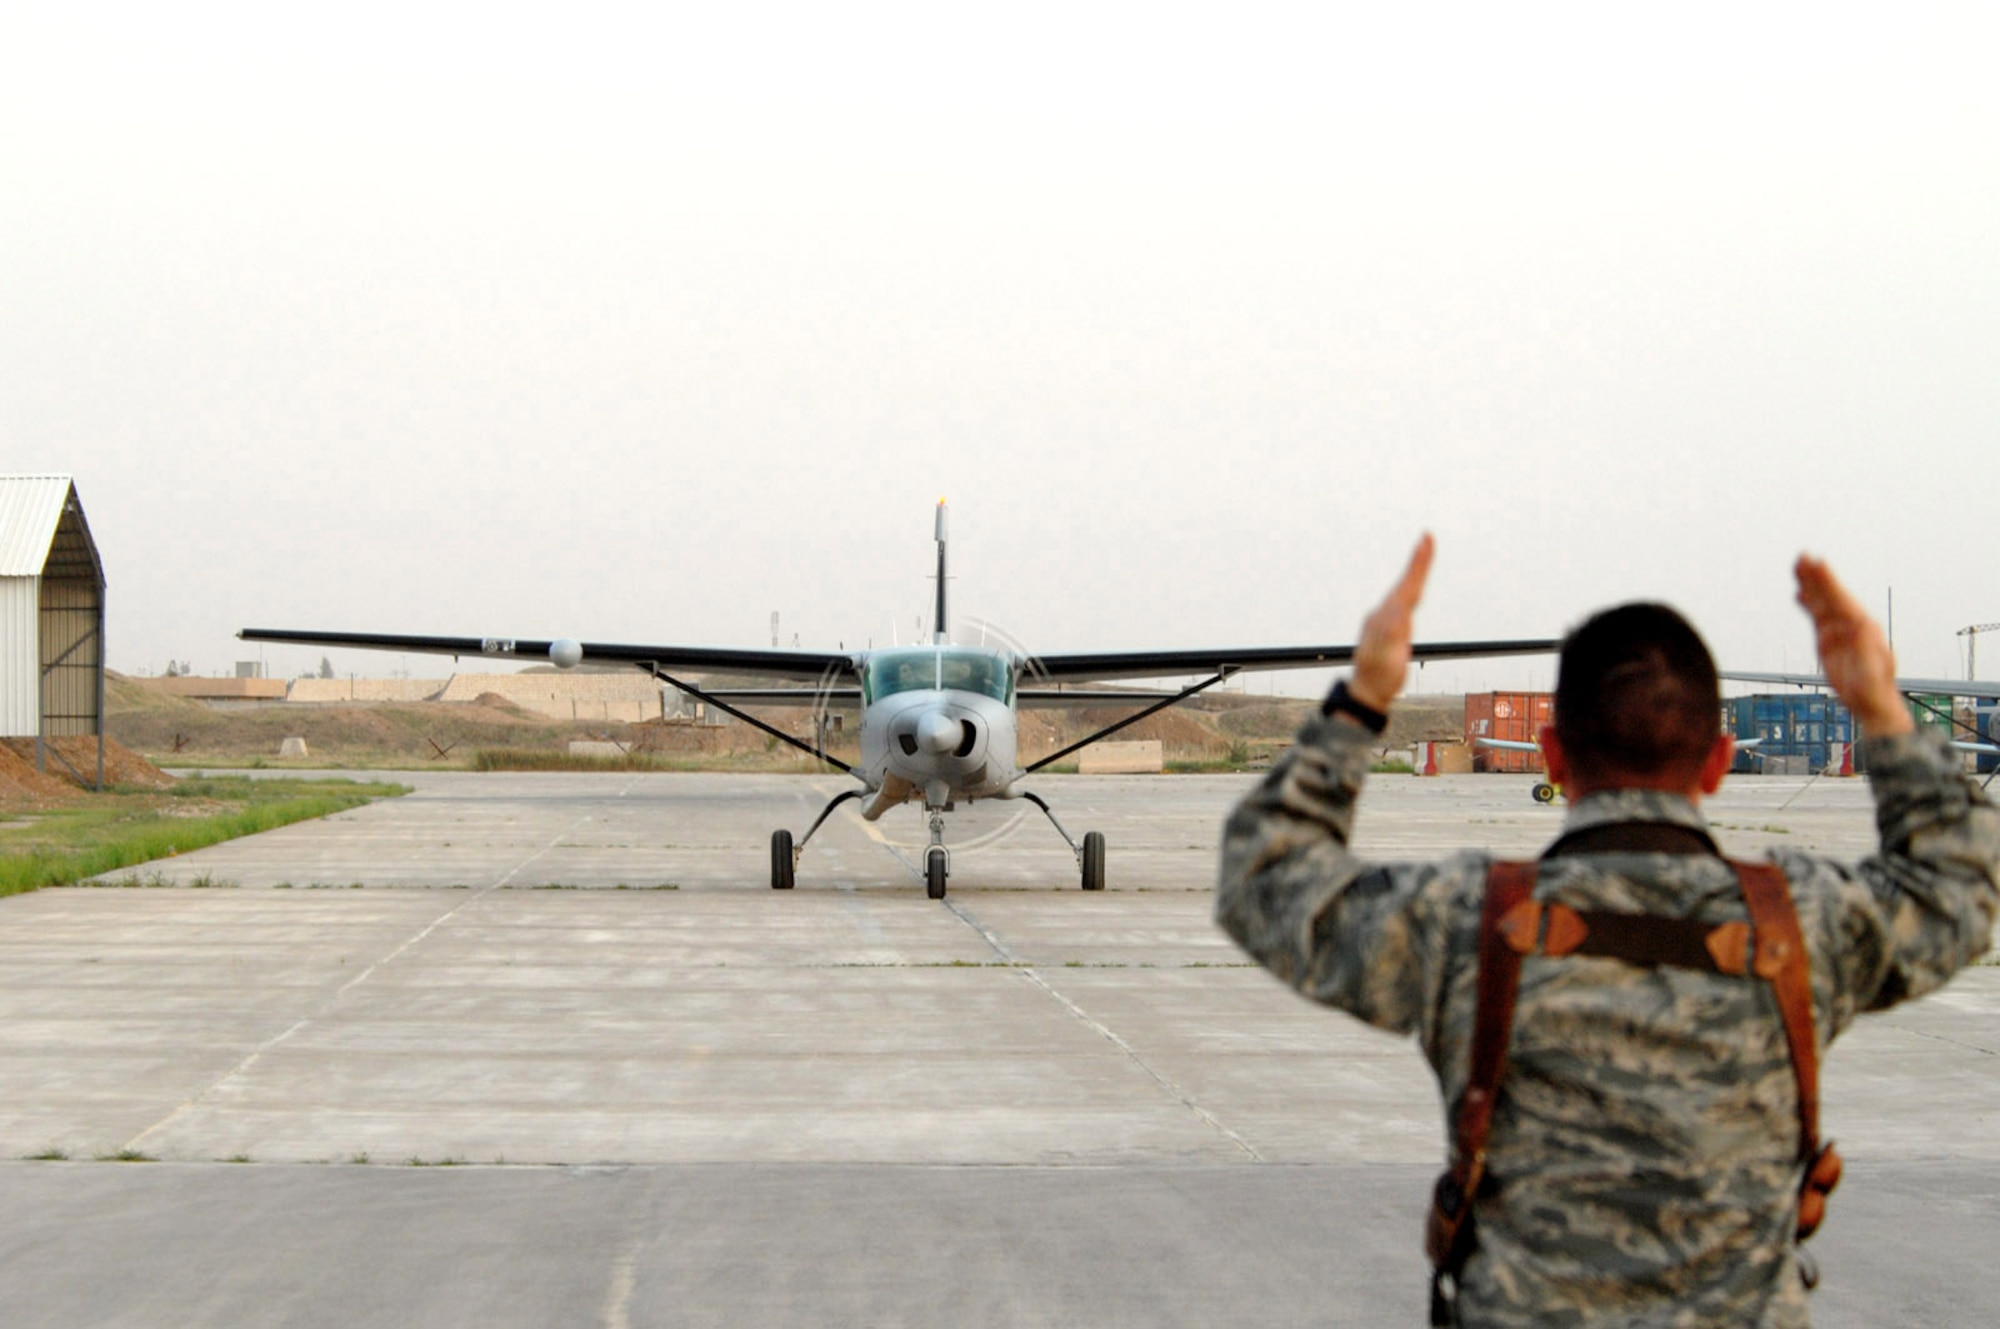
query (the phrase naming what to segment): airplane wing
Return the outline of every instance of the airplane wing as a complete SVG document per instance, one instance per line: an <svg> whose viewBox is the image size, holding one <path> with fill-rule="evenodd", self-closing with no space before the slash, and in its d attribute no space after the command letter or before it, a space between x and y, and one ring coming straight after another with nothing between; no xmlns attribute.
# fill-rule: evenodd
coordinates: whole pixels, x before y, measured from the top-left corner
<svg viewBox="0 0 2000 1329"><path fill-rule="evenodd" d="M1536 752L1541 751L1539 743L1483 737L1476 737L1473 741L1476 746L1513 751ZM1745 751L1757 748L1764 742L1762 738L1735 740L1734 746L1737 751Z"/></svg>
<svg viewBox="0 0 2000 1329"><path fill-rule="evenodd" d="M1030 658L1023 678L1043 685L1125 678L1161 678L1184 674L1338 666L1351 661L1355 647L1351 645L1066 653L1044 654ZM573 663L614 664L720 673L752 674L812 681L857 670L863 652L577 642L581 654ZM244 641L491 658L530 663L555 660L552 651L564 640L464 637L245 628L237 634ZM1560 643L1552 639L1417 643L1411 651L1415 662L1553 653ZM1087 702L1112 701L1111 694L1094 694ZM1066 699L1059 704L1083 704Z"/></svg>
<svg viewBox="0 0 2000 1329"><path fill-rule="evenodd" d="M574 645L581 654L567 663L609 664L716 673L750 674L813 681L854 672L858 658L857 653L786 649L756 649L576 642L545 640L329 632L246 628L237 634L241 640L331 647L493 658L527 664L558 661L552 652L560 645Z"/></svg>
<svg viewBox="0 0 2000 1329"><path fill-rule="evenodd" d="M1476 746L1492 748L1507 751L1537 752L1541 750L1539 744L1534 742L1501 739L1485 737L1476 737L1473 741Z"/></svg>
<svg viewBox="0 0 2000 1329"><path fill-rule="evenodd" d="M859 706L862 700L861 690L853 686L812 688L794 686L790 687L716 687L703 689L709 697L732 702L806 706L812 705ZM1155 690L1104 689L1019 688L1015 697L1021 707L1058 708L1140 704L1163 700L1174 694Z"/></svg>
<svg viewBox="0 0 2000 1329"><path fill-rule="evenodd" d="M1019 707L1044 709L1143 704L1162 701L1174 695L1171 691L1130 689L1072 688L1057 687L1043 688L1025 686L1017 688L1016 697Z"/></svg>
<svg viewBox="0 0 2000 1329"><path fill-rule="evenodd" d="M1037 654L1029 659L1023 676L1042 684L1128 678L1164 678L1196 673L1214 673L1340 666L1351 662L1356 647L1350 645L1232 648ZM1416 643L1411 650L1414 662L1555 653L1561 643L1553 639Z"/></svg>
<svg viewBox="0 0 2000 1329"><path fill-rule="evenodd" d="M1898 677L1894 685L1905 694L1925 694L1980 699L2000 700L2000 681ZM1794 685L1804 687L1829 688L1826 678L1820 674L1719 670L1720 678L1731 681Z"/></svg>

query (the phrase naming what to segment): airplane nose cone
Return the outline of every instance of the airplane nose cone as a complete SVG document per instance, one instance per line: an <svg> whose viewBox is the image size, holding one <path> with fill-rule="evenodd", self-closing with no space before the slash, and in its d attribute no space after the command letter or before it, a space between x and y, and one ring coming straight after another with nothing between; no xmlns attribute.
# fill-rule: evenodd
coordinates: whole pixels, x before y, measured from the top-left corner
<svg viewBox="0 0 2000 1329"><path fill-rule="evenodd" d="M915 736L920 747L931 754L940 755L950 752L957 746L961 736L961 724L939 712L930 712L923 715L918 722Z"/></svg>

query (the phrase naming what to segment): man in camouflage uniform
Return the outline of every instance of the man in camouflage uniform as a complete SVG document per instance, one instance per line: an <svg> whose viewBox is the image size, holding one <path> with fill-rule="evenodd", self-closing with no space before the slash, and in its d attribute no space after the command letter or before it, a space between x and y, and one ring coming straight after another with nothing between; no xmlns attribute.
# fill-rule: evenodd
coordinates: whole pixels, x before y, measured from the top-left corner
<svg viewBox="0 0 2000 1329"><path fill-rule="evenodd" d="M1458 1323L1487 1326L1805 1326L1809 1316L1793 1238L1802 1171L1797 1090L1786 1038L1766 983L1688 968L1645 967L1602 956L1529 954L1521 969L1510 1051L1492 1122L1486 1179L1473 1200L1475 1247L1456 1277ZM1486 855L1470 851L1433 863L1370 865L1347 847L1373 735L1402 686L1432 546L1426 535L1397 586L1365 623L1351 674L1226 825L1217 920L1249 954L1302 994L1419 1041L1454 1111L1467 1084ZM1820 561L1802 557L1794 570L1830 685L1860 721L1880 835L1880 853L1851 866L1800 852L1778 851L1808 949L1814 1025L1820 1050L1857 1015L1930 992L1987 948L1996 913L2000 820L1943 741L1917 732L1895 683L1886 637ZM1691 628L1664 606L1626 606L1579 628L1565 641L1554 730L1543 732L1545 755L1570 804L1557 854L1543 859L1534 896L1574 907L1726 922L1747 917L1737 878L1715 851L1697 802L1718 787L1732 751L1719 727L1714 666ZM1638 834L1693 842L1649 851L1591 852L1611 826L1628 844ZM1675 668L1677 623L1706 667Z"/></svg>

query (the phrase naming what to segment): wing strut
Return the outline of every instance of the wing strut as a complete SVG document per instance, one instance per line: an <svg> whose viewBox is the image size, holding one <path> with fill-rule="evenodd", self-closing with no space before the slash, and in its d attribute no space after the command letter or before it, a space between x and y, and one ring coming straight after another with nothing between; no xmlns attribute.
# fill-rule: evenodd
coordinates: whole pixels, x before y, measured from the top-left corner
<svg viewBox="0 0 2000 1329"><path fill-rule="evenodd" d="M701 700L771 736L813 756L844 773L854 774L852 767L815 746L747 713L699 687L680 679L661 668L655 661L637 662L657 679Z"/></svg>
<svg viewBox="0 0 2000 1329"><path fill-rule="evenodd" d="M1179 703L1230 677L1236 670L1225 669L1217 673L1082 739L1026 767L1022 775L1031 774L1060 759L1156 713Z"/></svg>

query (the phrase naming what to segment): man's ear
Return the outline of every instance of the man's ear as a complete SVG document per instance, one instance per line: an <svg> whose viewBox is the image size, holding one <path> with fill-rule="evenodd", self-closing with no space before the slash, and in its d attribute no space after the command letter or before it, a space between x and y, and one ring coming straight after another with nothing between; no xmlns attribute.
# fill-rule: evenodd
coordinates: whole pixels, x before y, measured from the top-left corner
<svg viewBox="0 0 2000 1329"><path fill-rule="evenodd" d="M1719 735L1702 766L1699 779L1699 786L1703 795L1714 795L1734 762L1734 740L1732 735L1724 733Z"/></svg>
<svg viewBox="0 0 2000 1329"><path fill-rule="evenodd" d="M1554 725L1546 724L1539 729L1537 739L1551 783L1561 787L1570 784L1570 770L1566 754L1563 750Z"/></svg>

